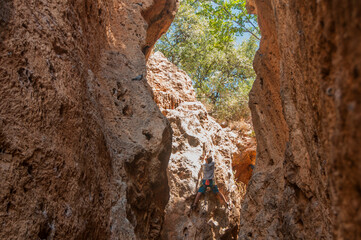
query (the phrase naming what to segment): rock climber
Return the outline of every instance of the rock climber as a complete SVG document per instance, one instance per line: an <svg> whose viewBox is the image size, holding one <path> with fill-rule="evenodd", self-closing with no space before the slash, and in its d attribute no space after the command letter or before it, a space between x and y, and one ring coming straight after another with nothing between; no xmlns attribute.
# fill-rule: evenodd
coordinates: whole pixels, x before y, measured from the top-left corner
<svg viewBox="0 0 361 240"><path fill-rule="evenodd" d="M219 192L217 185L214 184L214 176L215 162L213 162L213 158L210 156L203 158L207 162L202 165L203 169L203 175L202 184L198 191L195 199L192 205L191 204L191 209L195 209L199 200L201 196L201 195L205 193L208 187L217 195L218 199L222 201L223 200L226 204L228 208L230 206L229 205L224 196L221 192Z"/></svg>

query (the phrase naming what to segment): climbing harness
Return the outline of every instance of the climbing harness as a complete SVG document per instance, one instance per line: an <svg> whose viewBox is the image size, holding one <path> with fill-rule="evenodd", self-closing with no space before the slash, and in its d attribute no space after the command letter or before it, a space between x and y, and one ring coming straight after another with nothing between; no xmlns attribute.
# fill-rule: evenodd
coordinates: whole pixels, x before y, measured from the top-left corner
<svg viewBox="0 0 361 240"><path fill-rule="evenodd" d="M210 185L210 182L208 178L205 182L205 185L208 186Z"/></svg>

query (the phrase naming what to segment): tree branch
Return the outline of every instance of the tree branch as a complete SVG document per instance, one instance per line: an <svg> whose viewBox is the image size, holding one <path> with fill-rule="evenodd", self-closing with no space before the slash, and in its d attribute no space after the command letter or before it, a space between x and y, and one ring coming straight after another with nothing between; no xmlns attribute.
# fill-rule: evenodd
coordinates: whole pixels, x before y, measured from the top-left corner
<svg viewBox="0 0 361 240"><path fill-rule="evenodd" d="M256 30L257 28L252 22L249 17L246 17L248 23L249 22Z"/></svg>
<svg viewBox="0 0 361 240"><path fill-rule="evenodd" d="M242 24L235 20L232 20L233 22L238 24L244 31L249 33L255 37L256 39L260 40L260 38ZM210 1L219 6L223 8L228 15L234 18L238 18L236 17L230 12L226 9L224 5L221 5L212 0L210 0ZM250 22L248 18L246 18L251 25L256 29L257 29L254 25L254 24Z"/></svg>
<svg viewBox="0 0 361 240"><path fill-rule="evenodd" d="M256 39L260 40L260 38L247 28L243 26L243 25L236 21L233 22L237 23L240 27L241 25L241 29L242 27L244 31L249 33L255 37Z"/></svg>

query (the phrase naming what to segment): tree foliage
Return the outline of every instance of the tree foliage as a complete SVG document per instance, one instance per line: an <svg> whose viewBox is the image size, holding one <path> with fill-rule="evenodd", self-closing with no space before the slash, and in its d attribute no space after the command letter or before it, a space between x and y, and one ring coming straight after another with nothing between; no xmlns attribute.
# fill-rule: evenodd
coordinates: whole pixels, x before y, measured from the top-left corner
<svg viewBox="0 0 361 240"><path fill-rule="evenodd" d="M205 104L212 115L220 120L232 120L236 121L249 116L249 112L247 104L248 100L248 94L255 78L255 74L252 67L252 62L258 44L257 33L258 29L254 17L246 15L244 1L197 1L183 0L176 17L169 30L158 42L156 46L156 50L162 51L167 58L179 67L187 72L193 80L193 84L197 94L198 99ZM254 33L245 41L240 44L236 43L236 37L247 32ZM254 26L245 24L246 21L251 21Z"/></svg>
<svg viewBox="0 0 361 240"><path fill-rule="evenodd" d="M191 5L196 8L196 11L203 16L205 16L209 21L211 29L213 29L213 33L219 36L221 40L226 41L230 41L230 36L237 35L243 35L244 33L248 33L252 35L255 39L260 40L260 32L257 23L256 15L251 15L247 13L246 6L246 0L202 0L198 1L194 1Z"/></svg>

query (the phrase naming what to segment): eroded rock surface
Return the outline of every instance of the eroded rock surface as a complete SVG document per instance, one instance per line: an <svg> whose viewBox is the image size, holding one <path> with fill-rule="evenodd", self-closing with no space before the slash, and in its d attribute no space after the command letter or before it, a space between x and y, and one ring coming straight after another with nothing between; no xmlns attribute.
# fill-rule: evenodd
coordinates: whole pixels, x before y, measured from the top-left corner
<svg viewBox="0 0 361 240"><path fill-rule="evenodd" d="M173 130L173 142L171 155L168 168L168 176L170 196L165 212L165 217L162 232L162 239L235 239L237 236L240 202L245 190L243 183L236 183L232 167L232 159L236 154L241 155L240 148L246 146L239 135L227 129L223 129L213 118L209 116L204 106L195 100L195 95L190 78L186 74L171 63L159 52L150 56L148 63L148 73L147 78L154 92L154 99L170 122ZM230 211L217 199L213 193L209 192L201 199L197 210L191 212L190 207L200 186L198 182L202 161L203 145L207 146L205 151L211 151L216 163L216 181L219 188L232 205Z"/></svg>
<svg viewBox="0 0 361 240"><path fill-rule="evenodd" d="M361 175L361 124L361 48L359 43L361 39L361 4L357 1L289 1L277 0L267 1L255 0L248 3L248 9L257 14L262 35L262 39L254 63L257 77L250 95L250 106L257 138L257 159L255 171L250 181L245 199L242 207L239 239L359 239L361 235Z"/></svg>
<svg viewBox="0 0 361 240"><path fill-rule="evenodd" d="M171 127L152 99L145 80L146 68L145 55L160 35L170 24L176 11L177 1L173 0L156 1L146 0L137 2L125 0L49 1L0 1L0 184L0 239L151 239L159 237L165 206L169 197L166 170L171 148Z"/></svg>
<svg viewBox="0 0 361 240"><path fill-rule="evenodd" d="M241 143L242 144L237 144L239 151L234 153L232 159L232 168L234 172L235 178L237 182L241 182L247 185L253 173L254 167L255 169L256 157L256 144L253 138L246 137L239 139L237 139L241 136L237 135L236 136L233 141L233 142L237 141Z"/></svg>
<svg viewBox="0 0 361 240"><path fill-rule="evenodd" d="M227 137L227 133L208 115L206 110L200 102L185 102L173 110L169 110L166 115L171 124L173 131L173 139L172 152L168 168L168 177L170 192L170 198L166 208L165 219L162 234L163 239L219 239L226 234L230 239L237 234L239 213L239 208L241 199L241 195L234 179L231 163L232 159L232 153L237 151L231 140ZM201 168L202 161L201 156L203 154L202 147L204 143L207 150L212 150L212 154L215 160L216 166L215 178L220 191L230 200L232 210L230 211L216 198L212 192L206 193L205 197L201 199L197 210L190 213L190 207L197 191L200 186L197 182Z"/></svg>
<svg viewBox="0 0 361 240"><path fill-rule="evenodd" d="M192 102L196 101L196 97L195 92L192 86L192 81L188 75L182 70L178 68L172 63L167 60L161 52L155 52L152 56L147 62L147 79L151 86L150 90L153 92L154 99L161 111L168 109L174 109L178 107L180 103L185 102Z"/></svg>

